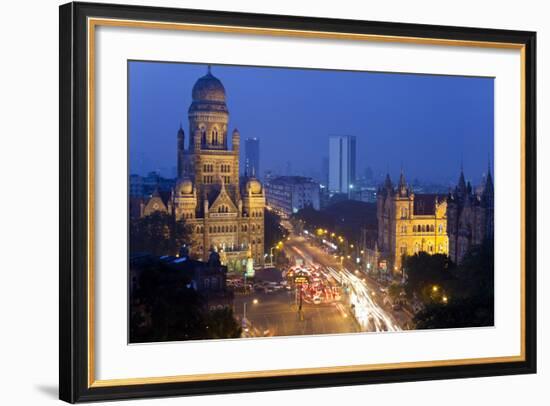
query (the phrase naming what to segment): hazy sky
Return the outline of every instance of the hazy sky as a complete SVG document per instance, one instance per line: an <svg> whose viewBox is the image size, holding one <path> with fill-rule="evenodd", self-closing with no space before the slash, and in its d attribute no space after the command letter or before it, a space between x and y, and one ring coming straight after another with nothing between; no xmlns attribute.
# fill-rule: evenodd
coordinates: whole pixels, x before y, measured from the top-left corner
<svg viewBox="0 0 550 406"><path fill-rule="evenodd" d="M309 175L320 173L323 157L328 155L328 136L332 134L351 134L357 136L357 172L360 176L369 165L377 177L388 171L396 178L402 165L409 180L416 178L425 181L447 182L457 180L462 160L466 177L477 183L486 170L489 156L493 160L494 83L492 78L400 74L212 65L212 73L221 80L226 90L230 118L229 129L238 128L241 135L241 148L244 149L244 138L257 136L260 140L261 172L270 169L284 173L289 161L293 173ZM176 164L176 134L181 121L185 132L187 148L189 137L187 113L191 100L191 90L197 79L206 73L206 65L176 63L129 62L129 110L130 172L144 174L152 170L162 170L166 175Z"/></svg>

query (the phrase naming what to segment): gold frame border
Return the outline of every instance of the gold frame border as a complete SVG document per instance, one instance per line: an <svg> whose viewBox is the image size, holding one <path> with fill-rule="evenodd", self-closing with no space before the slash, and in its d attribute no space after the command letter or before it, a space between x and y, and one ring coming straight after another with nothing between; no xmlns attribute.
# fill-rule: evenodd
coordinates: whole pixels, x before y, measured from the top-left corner
<svg viewBox="0 0 550 406"><path fill-rule="evenodd" d="M525 84L526 47L522 44L514 43L408 37L381 35L267 28L201 24L176 23L100 18L88 18L87 24L88 60L88 170L88 261L87 281L88 285L88 388L201 381L209 381L221 379L239 379L259 377L272 377L383 370L389 370L399 368L414 368L519 362L526 361L525 288L525 158L526 105ZM520 50L520 81L521 85L520 118L520 131L521 143L520 152L521 174L521 229L520 312L520 355L512 356L408 362L324 367L219 373L99 380L95 380L95 339L94 334L95 318L94 237L95 148L95 30L96 26L107 26L190 31L307 38L351 40L377 42L404 43L443 46L455 46Z"/></svg>

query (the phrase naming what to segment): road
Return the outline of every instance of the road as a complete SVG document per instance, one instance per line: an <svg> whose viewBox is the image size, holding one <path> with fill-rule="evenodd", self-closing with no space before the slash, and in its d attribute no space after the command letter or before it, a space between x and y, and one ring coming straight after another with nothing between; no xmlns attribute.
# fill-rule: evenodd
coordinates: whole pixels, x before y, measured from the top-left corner
<svg viewBox="0 0 550 406"><path fill-rule="evenodd" d="M278 292L270 293L255 293L235 297L234 306L236 314L241 320L244 314L248 322L247 327L249 331L244 335L256 337L325 334L360 332L359 327L349 312L342 305L334 304L326 304L316 305L304 303L302 310L303 317L300 317L295 301L295 292L283 290Z"/></svg>
<svg viewBox="0 0 550 406"><path fill-rule="evenodd" d="M293 236L285 243L285 249L288 256L303 259L306 265L320 267L328 279L332 278L333 282L342 285L347 292L348 305L353 308L354 315L362 331L399 331L410 322L410 317L402 311L393 311L381 303L381 296L376 286L358 271L349 269L338 260L318 247L311 244L302 237Z"/></svg>
<svg viewBox="0 0 550 406"><path fill-rule="evenodd" d="M297 293L294 288L267 292L254 290L250 293L236 296L234 302L234 311L239 320L243 320L244 337L283 336L366 332L401 331L411 318L401 311L393 311L382 303L381 294L376 286L358 271L349 269L334 257L300 236L291 235L284 243L284 249L288 257L301 260L308 267L317 269L316 273L322 280L320 284L329 291L334 287L341 292L341 295L330 298L324 296L321 303L314 304L311 295L303 300L301 315L298 309ZM272 270L257 271L256 282L261 281L279 282L282 278L280 271Z"/></svg>

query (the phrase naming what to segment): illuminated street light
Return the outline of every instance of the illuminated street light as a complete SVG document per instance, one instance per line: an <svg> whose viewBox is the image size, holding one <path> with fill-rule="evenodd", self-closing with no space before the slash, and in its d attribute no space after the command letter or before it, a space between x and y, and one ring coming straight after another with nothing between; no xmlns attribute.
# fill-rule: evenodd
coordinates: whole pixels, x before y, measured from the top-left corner
<svg viewBox="0 0 550 406"><path fill-rule="evenodd" d="M259 303L258 299L254 298L256 299L253 299L253 304L258 304Z"/></svg>
<svg viewBox="0 0 550 406"><path fill-rule="evenodd" d="M434 292L438 292L439 288L437 285L433 285L432 290Z"/></svg>

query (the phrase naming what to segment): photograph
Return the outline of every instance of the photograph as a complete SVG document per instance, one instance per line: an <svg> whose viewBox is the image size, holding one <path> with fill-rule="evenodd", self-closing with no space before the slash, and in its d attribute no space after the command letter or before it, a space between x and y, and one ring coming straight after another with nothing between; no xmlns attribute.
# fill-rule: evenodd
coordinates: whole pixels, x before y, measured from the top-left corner
<svg viewBox="0 0 550 406"><path fill-rule="evenodd" d="M389 334L410 330L475 328L494 327L494 178L494 109L495 77L235 65L128 59L127 64L128 344L198 340L244 339L337 334Z"/></svg>

